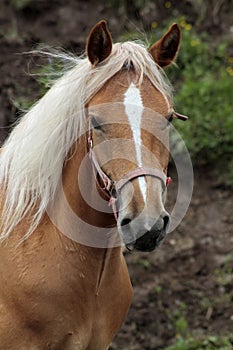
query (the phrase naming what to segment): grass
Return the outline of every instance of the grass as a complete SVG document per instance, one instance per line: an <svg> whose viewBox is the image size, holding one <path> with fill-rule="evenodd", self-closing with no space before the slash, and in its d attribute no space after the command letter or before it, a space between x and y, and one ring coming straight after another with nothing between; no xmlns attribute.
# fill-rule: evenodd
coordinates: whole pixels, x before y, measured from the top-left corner
<svg viewBox="0 0 233 350"><path fill-rule="evenodd" d="M18 10L22 10L28 6L32 1L33 0L10 0L10 2L15 9Z"/></svg>
<svg viewBox="0 0 233 350"><path fill-rule="evenodd" d="M206 338L195 339L191 338L184 339L182 338L177 339L177 341L172 345L163 349L164 350L232 350L233 346L233 334L231 334L231 335L223 337L215 336L210 336Z"/></svg>
<svg viewBox="0 0 233 350"><path fill-rule="evenodd" d="M203 337L198 339L196 339L189 337L185 339L181 338L183 337L178 337L175 343L167 347L162 349L160 347L160 350L232 350L233 348L233 333L227 336L219 336L211 335L207 337ZM118 347L114 345L113 345L109 348L112 350L120 350ZM131 347L125 347L121 350L130 350L134 349L130 346Z"/></svg>

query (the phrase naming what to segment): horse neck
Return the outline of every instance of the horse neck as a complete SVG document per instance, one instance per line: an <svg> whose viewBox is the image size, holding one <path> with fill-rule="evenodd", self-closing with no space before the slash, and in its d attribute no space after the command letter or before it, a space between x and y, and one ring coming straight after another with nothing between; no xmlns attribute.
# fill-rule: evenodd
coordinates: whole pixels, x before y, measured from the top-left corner
<svg viewBox="0 0 233 350"><path fill-rule="evenodd" d="M27 228L27 224L25 220L20 223L12 233L7 240L7 249L4 244L0 245L0 256L6 249L6 259L9 259L11 250L16 260L24 256L24 262L32 267L35 263L35 252L38 259L45 260L49 258L56 265L61 263L67 267L70 275L77 273L77 269L82 261L87 260L89 264L84 264L85 268L85 276L89 276L95 285L97 290L99 289L104 276L111 276L113 270L118 269L122 262L121 246L110 248L104 247L100 248L98 247L85 245L76 240L69 239L56 224L51 217L48 211L34 233L20 244L19 243L23 237ZM69 156L63 170L63 190L69 204L75 214L95 226L111 226L114 221L113 215L109 215L98 213L89 206L82 198L78 184L77 175L84 156L86 155L85 142L82 140L79 144L74 147ZM85 180L90 192L96 188L95 179L90 164L87 168ZM61 216L63 215L63 208L59 202L56 206L56 201L51 205L56 207L57 213ZM0 213L2 208L0 200ZM83 232L84 236L88 232ZM106 208L109 203L106 202Z"/></svg>

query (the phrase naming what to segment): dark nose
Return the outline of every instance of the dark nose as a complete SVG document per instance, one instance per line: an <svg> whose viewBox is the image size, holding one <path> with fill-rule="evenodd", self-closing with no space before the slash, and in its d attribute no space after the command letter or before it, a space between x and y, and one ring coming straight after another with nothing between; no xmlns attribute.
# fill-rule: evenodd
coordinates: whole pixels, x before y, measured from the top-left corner
<svg viewBox="0 0 233 350"><path fill-rule="evenodd" d="M141 218L143 217L131 219L130 216L122 218L120 225L121 225L121 231L123 235L123 239L126 245L134 246L137 250L148 251L155 249L160 243L166 235L170 219L170 218L167 212L162 212L159 218L155 222L155 218Z"/></svg>
<svg viewBox="0 0 233 350"><path fill-rule="evenodd" d="M158 220L155 223L150 230L151 233L157 238L156 236L159 236L159 232L162 231L167 231L170 219L169 215L165 212L163 212L160 216Z"/></svg>

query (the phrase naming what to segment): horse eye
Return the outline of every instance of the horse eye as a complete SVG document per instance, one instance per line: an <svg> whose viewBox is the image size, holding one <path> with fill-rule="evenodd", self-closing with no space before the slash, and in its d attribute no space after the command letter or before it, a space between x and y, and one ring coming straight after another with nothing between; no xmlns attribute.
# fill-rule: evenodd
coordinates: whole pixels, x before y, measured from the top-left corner
<svg viewBox="0 0 233 350"><path fill-rule="evenodd" d="M101 126L96 119L97 118L92 117L92 125L95 130L101 130Z"/></svg>

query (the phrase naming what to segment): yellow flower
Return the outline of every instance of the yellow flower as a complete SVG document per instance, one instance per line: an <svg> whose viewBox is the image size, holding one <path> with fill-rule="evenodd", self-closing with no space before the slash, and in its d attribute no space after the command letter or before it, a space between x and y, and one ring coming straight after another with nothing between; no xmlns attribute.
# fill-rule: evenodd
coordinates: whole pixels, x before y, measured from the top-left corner
<svg viewBox="0 0 233 350"><path fill-rule="evenodd" d="M231 76L233 76L233 68L229 66L226 68L227 73Z"/></svg>
<svg viewBox="0 0 233 350"><path fill-rule="evenodd" d="M151 28L153 29L157 28L158 24L156 21L153 21L151 24Z"/></svg>
<svg viewBox="0 0 233 350"><path fill-rule="evenodd" d="M191 24L187 24L186 23L185 28L187 31L191 30L192 26Z"/></svg>
<svg viewBox="0 0 233 350"><path fill-rule="evenodd" d="M190 43L192 47L194 47L198 45L200 44L198 43L200 43L198 39L194 39L190 41L192 42Z"/></svg>
<svg viewBox="0 0 233 350"><path fill-rule="evenodd" d="M165 6L168 10L170 8L172 4L170 3L172 2L168 1L165 3Z"/></svg>
<svg viewBox="0 0 233 350"><path fill-rule="evenodd" d="M182 26L180 27L185 27L186 25L186 21L184 20L182 20L180 24Z"/></svg>

